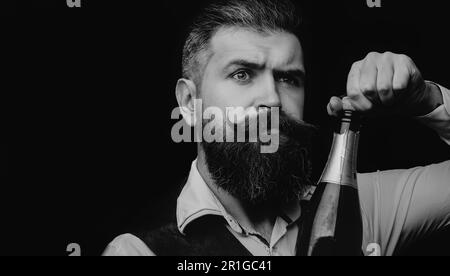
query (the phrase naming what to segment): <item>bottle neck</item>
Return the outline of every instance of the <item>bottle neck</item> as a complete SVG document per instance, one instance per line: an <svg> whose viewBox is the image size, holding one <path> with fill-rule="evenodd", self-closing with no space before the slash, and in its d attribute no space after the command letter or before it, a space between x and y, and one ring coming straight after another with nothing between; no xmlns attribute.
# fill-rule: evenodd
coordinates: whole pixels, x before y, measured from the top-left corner
<svg viewBox="0 0 450 276"><path fill-rule="evenodd" d="M359 133L360 125L359 118L351 111L345 111L338 128L334 134L333 142L327 164L320 179L320 183L327 183L339 185L349 186L357 189L356 171L357 159L357 154L359 139Z"/></svg>
<svg viewBox="0 0 450 276"><path fill-rule="evenodd" d="M351 131L355 133L359 133L361 124L360 120L360 116L356 113L352 111L348 110L345 110L343 114L340 121L340 124L338 124L338 127L335 132L339 134L345 133L347 131Z"/></svg>

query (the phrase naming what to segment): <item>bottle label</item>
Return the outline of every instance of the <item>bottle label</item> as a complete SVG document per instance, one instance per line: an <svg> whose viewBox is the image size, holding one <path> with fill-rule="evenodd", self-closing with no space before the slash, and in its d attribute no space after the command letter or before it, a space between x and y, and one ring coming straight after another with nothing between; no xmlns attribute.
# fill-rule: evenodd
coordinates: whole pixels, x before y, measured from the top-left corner
<svg viewBox="0 0 450 276"><path fill-rule="evenodd" d="M332 184L348 186L358 189L356 171L356 161L359 136L359 132L347 131L341 134L335 133L333 143L327 164L327 168L323 172L320 182L332 183Z"/></svg>

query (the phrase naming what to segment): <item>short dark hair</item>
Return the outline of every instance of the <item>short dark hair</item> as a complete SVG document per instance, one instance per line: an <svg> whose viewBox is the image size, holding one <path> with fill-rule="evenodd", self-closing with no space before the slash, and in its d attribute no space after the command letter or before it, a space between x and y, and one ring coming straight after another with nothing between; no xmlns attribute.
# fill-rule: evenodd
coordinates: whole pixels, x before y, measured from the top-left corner
<svg viewBox="0 0 450 276"><path fill-rule="evenodd" d="M296 13L296 9L294 4L288 0L224 0L217 1L207 6L199 16L194 21L191 27L183 49L182 68L183 66L183 77L189 79L196 80L198 73L203 71L199 57L200 53L208 49L210 41L213 36L221 27L234 26L247 28L264 33L271 31L284 31L295 34L296 29L300 23L300 18Z"/></svg>

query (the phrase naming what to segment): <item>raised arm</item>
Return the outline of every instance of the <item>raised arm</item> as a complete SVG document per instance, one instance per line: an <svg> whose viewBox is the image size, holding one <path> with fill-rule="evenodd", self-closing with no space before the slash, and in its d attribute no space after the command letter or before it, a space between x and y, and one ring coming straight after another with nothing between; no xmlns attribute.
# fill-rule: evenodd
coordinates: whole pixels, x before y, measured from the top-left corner
<svg viewBox="0 0 450 276"><path fill-rule="evenodd" d="M378 53L370 53L364 59L354 63L348 76L347 85L347 96L343 99L332 97L328 106L328 114L337 116L344 106L367 114L396 113L416 118L436 131L446 143L450 145L450 91L447 89L432 82L424 81L419 70L411 59L407 56L387 52L382 54Z"/></svg>
<svg viewBox="0 0 450 276"><path fill-rule="evenodd" d="M395 170L358 175L359 190L364 229L364 249L368 255L391 255L398 252L417 241L450 226L450 160L439 164L434 164L424 167L419 167L406 170ZM364 59L354 63L348 77L347 88L347 97L341 99L333 96L328 106L329 115L337 115L344 107L353 109L367 114L388 113L400 113L417 119L437 132L446 143L450 146L450 90L431 82L424 81L420 72L414 63L409 57L388 52L383 54L371 53Z"/></svg>

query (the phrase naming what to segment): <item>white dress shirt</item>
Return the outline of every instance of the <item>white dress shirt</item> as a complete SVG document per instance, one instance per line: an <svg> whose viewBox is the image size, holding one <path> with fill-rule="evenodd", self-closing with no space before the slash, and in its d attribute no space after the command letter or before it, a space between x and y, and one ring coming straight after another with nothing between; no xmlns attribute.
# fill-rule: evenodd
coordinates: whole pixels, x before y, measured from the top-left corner
<svg viewBox="0 0 450 276"><path fill-rule="evenodd" d="M445 162L424 167L413 168L408 170L397 170L358 175L358 181L360 202L363 219L363 251L367 255L375 256L382 255L392 255L398 249L421 237L450 225L450 160ZM301 215L300 204L288 208L276 220L270 241L264 241L261 235L254 230L243 227L228 213L206 184L197 170L196 161L193 161L188 180L177 201L177 219L178 229L182 233L188 224L204 215L219 215L226 219L228 229L241 243L251 253L256 256L295 256L298 230L297 222ZM445 103L429 114L417 119L436 131L445 142L450 146L450 91L440 86L443 97ZM126 234L118 237L109 244L103 255L108 256L152 256L156 255L140 239L130 234Z"/></svg>

